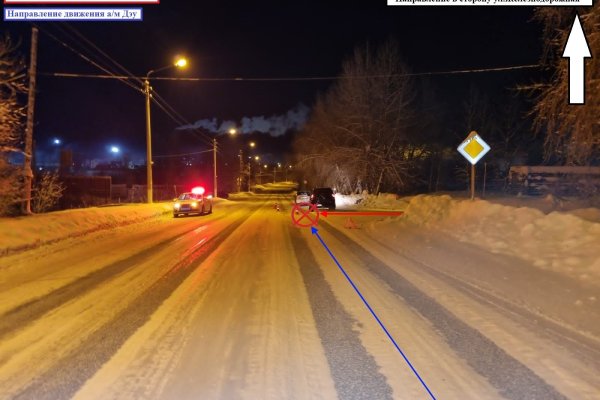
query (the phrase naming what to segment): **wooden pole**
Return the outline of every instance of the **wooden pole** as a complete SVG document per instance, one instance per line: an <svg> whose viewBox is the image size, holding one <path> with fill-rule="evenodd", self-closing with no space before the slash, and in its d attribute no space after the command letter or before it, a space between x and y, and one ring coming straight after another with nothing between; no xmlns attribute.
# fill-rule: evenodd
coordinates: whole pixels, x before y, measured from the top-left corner
<svg viewBox="0 0 600 400"><path fill-rule="evenodd" d="M153 203L153 186L152 163L152 150L151 127L151 105L150 101L151 97L151 89L148 77L149 72L144 82L144 88L146 99L145 98L146 114L146 133L147 169L147 203Z"/></svg>
<svg viewBox="0 0 600 400"><path fill-rule="evenodd" d="M31 167L33 152L33 128L34 116L35 98L36 78L37 58L38 36L38 28L32 27L30 58L27 115L25 135L25 155L23 168L24 180L24 195L23 212L26 214L31 214L31 199L33 172Z"/></svg>
<svg viewBox="0 0 600 400"><path fill-rule="evenodd" d="M217 139L213 137L213 165L214 185L214 195L215 199L218 195L217 184Z"/></svg>

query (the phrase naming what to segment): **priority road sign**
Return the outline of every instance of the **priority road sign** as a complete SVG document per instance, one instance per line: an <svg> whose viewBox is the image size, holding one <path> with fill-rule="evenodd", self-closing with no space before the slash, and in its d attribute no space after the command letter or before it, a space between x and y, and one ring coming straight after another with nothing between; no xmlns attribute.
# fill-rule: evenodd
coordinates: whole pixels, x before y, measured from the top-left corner
<svg viewBox="0 0 600 400"><path fill-rule="evenodd" d="M457 150L473 165L474 165L490 150L490 146L480 137L476 131L472 131L462 143L458 146Z"/></svg>

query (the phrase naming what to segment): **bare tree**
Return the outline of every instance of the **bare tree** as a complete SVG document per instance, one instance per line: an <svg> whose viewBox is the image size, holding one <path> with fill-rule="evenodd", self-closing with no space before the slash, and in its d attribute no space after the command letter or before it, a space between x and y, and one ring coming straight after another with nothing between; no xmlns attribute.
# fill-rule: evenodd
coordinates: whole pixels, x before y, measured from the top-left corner
<svg viewBox="0 0 600 400"><path fill-rule="evenodd" d="M15 47L9 36L0 40L0 151L4 152L11 151L20 151L17 146L21 138L22 125L24 114L24 107L19 105L17 95L26 92L24 66L22 59L15 52Z"/></svg>
<svg viewBox="0 0 600 400"><path fill-rule="evenodd" d="M423 149L419 147L414 139L415 114L414 110L415 94L406 66L401 61L396 43L390 40L373 53L367 45L356 49L352 57L343 63L343 73L334 87L317 101L311 119L297 140L296 149L299 154L299 162L323 184L335 186L344 191L353 191L358 183L376 193L384 187L407 187L412 174L411 163L423 156Z"/></svg>
<svg viewBox="0 0 600 400"><path fill-rule="evenodd" d="M37 180L34 188L32 207L34 212L39 213L46 212L54 208L62 196L65 187L59 179L58 174L54 173L43 173Z"/></svg>
<svg viewBox="0 0 600 400"><path fill-rule="evenodd" d="M557 7L545 7L536 9L536 18L544 23L546 48L544 62L554 69L554 75L549 83L539 85L541 92L534 108L535 124L538 132L545 132L545 154L547 159L554 159L570 164L588 165L598 159L600 147L600 28L600 7L596 5L590 8L569 9ZM568 105L569 60L561 58L575 15L576 10L579 14L593 58L587 59L585 80L586 90L586 101L584 105Z"/></svg>
<svg viewBox="0 0 600 400"><path fill-rule="evenodd" d="M8 163L8 153L13 152L21 152L19 146L21 139L24 113L24 109L19 103L18 98L19 94L26 92L24 66L22 59L15 52L16 47L8 36L0 39L0 214L6 214L19 198L21 181L19 171Z"/></svg>

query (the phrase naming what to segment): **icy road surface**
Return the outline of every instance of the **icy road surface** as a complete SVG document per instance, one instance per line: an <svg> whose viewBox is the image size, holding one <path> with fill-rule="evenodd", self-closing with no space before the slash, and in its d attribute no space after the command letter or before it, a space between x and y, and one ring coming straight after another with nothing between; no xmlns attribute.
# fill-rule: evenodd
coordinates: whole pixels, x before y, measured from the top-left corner
<svg viewBox="0 0 600 400"><path fill-rule="evenodd" d="M0 258L0 399L427 399L431 397L360 300L315 236L291 223L289 198L270 196L260 200L221 204L212 215L174 219L166 216ZM573 307L578 297L599 298L599 288L542 270L506 256L491 254L423 228L404 229L382 235L371 229L344 229L345 216L319 221L319 235L335 255L437 399L600 399L600 311L595 307ZM286 205L281 213L273 209L275 200ZM356 218L359 225L371 217Z"/></svg>

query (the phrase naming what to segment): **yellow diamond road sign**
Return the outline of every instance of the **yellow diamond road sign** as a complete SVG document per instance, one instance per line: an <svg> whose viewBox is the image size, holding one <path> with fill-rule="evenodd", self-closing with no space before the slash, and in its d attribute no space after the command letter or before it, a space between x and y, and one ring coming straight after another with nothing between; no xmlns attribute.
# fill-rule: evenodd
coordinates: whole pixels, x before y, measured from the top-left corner
<svg viewBox="0 0 600 400"><path fill-rule="evenodd" d="M490 146L474 131L472 131L463 142L459 145L457 149L470 163L474 165L490 150Z"/></svg>

